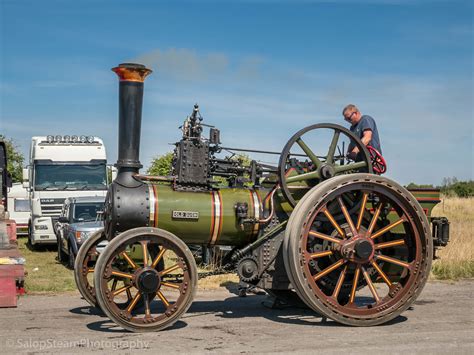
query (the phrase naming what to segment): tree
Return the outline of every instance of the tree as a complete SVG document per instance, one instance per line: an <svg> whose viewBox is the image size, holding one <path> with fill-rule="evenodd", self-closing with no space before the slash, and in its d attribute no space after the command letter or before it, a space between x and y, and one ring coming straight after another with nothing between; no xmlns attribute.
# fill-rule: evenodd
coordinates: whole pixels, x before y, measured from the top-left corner
<svg viewBox="0 0 474 355"><path fill-rule="evenodd" d="M6 146L8 163L7 168L12 177L12 182L22 182L22 172L24 160L25 160L23 154L19 150L17 146L12 139L8 139L3 135L0 134L0 140L4 141Z"/></svg>
<svg viewBox="0 0 474 355"><path fill-rule="evenodd" d="M167 176L171 174L172 162L173 158L173 154L174 153L170 152L163 155L156 156L152 161L150 166L147 170L147 174L151 175L160 176Z"/></svg>

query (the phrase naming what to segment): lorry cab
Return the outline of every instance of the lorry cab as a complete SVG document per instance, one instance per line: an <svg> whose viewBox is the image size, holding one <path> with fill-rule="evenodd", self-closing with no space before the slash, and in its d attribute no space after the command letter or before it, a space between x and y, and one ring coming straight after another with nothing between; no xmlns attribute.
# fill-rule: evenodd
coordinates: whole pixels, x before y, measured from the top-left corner
<svg viewBox="0 0 474 355"><path fill-rule="evenodd" d="M106 159L106 150L101 138L93 136L78 136L74 135L56 136L49 135L32 137L28 168L23 170L23 183L29 194L30 206L31 211L28 226L28 236L30 245L34 246L38 244L55 244L57 240L54 228L66 198L84 196L105 196L108 182Z"/></svg>

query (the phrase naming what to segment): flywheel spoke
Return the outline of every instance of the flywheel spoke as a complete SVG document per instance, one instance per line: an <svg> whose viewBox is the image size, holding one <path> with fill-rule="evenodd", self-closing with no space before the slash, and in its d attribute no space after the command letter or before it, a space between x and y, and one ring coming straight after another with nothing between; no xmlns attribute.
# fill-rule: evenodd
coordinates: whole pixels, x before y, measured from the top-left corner
<svg viewBox="0 0 474 355"><path fill-rule="evenodd" d="M318 171L311 171L313 172L304 173L297 175L288 177L286 180L287 183L290 183L302 181L314 179L319 179L320 177L320 175Z"/></svg>
<svg viewBox="0 0 474 355"><path fill-rule="evenodd" d="M345 165L338 165L334 167L336 174L352 170L357 170L362 168L367 167L367 163L365 161L361 161L361 162L352 163Z"/></svg>
<svg viewBox="0 0 474 355"><path fill-rule="evenodd" d="M321 165L322 164L320 160L319 159L306 144L301 138L297 138L296 142L301 148L317 168L319 168Z"/></svg>
<svg viewBox="0 0 474 355"><path fill-rule="evenodd" d="M340 131L335 130L332 140L330 144L328 152L326 158L326 163L331 164L333 164L334 160L334 156L339 138L340 134Z"/></svg>

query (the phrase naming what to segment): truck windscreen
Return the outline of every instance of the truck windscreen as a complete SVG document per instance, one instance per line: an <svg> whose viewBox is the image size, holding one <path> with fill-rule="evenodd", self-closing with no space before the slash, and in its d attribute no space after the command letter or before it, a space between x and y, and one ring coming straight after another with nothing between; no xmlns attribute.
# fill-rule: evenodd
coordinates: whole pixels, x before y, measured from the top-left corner
<svg viewBox="0 0 474 355"><path fill-rule="evenodd" d="M53 165L35 165L35 190L106 190L106 164L95 165L87 164L82 165L78 164L70 165L57 164Z"/></svg>

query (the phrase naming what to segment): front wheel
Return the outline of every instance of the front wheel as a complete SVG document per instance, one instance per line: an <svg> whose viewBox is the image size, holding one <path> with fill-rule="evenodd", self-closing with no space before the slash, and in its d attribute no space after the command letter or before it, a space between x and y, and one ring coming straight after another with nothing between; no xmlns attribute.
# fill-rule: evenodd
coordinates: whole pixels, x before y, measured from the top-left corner
<svg viewBox="0 0 474 355"><path fill-rule="evenodd" d="M157 331L170 326L174 323L185 313L192 303L197 285L197 267L191 252L184 242L174 235L162 229L146 227L129 230L121 234L111 241L100 255L95 268L94 279L97 300L101 308L110 319L123 328L135 332ZM153 255L152 250L159 250L158 254ZM158 266L164 261L164 267Z"/></svg>
<svg viewBox="0 0 474 355"><path fill-rule="evenodd" d="M299 296L312 309L340 323L355 326L371 326L385 323L397 317L413 303L421 292L429 275L433 252L433 245L428 222L425 213L414 197L406 189L387 178L369 174L352 174L327 180L311 190L298 204L291 215L285 235L284 252L285 267L291 282Z"/></svg>

